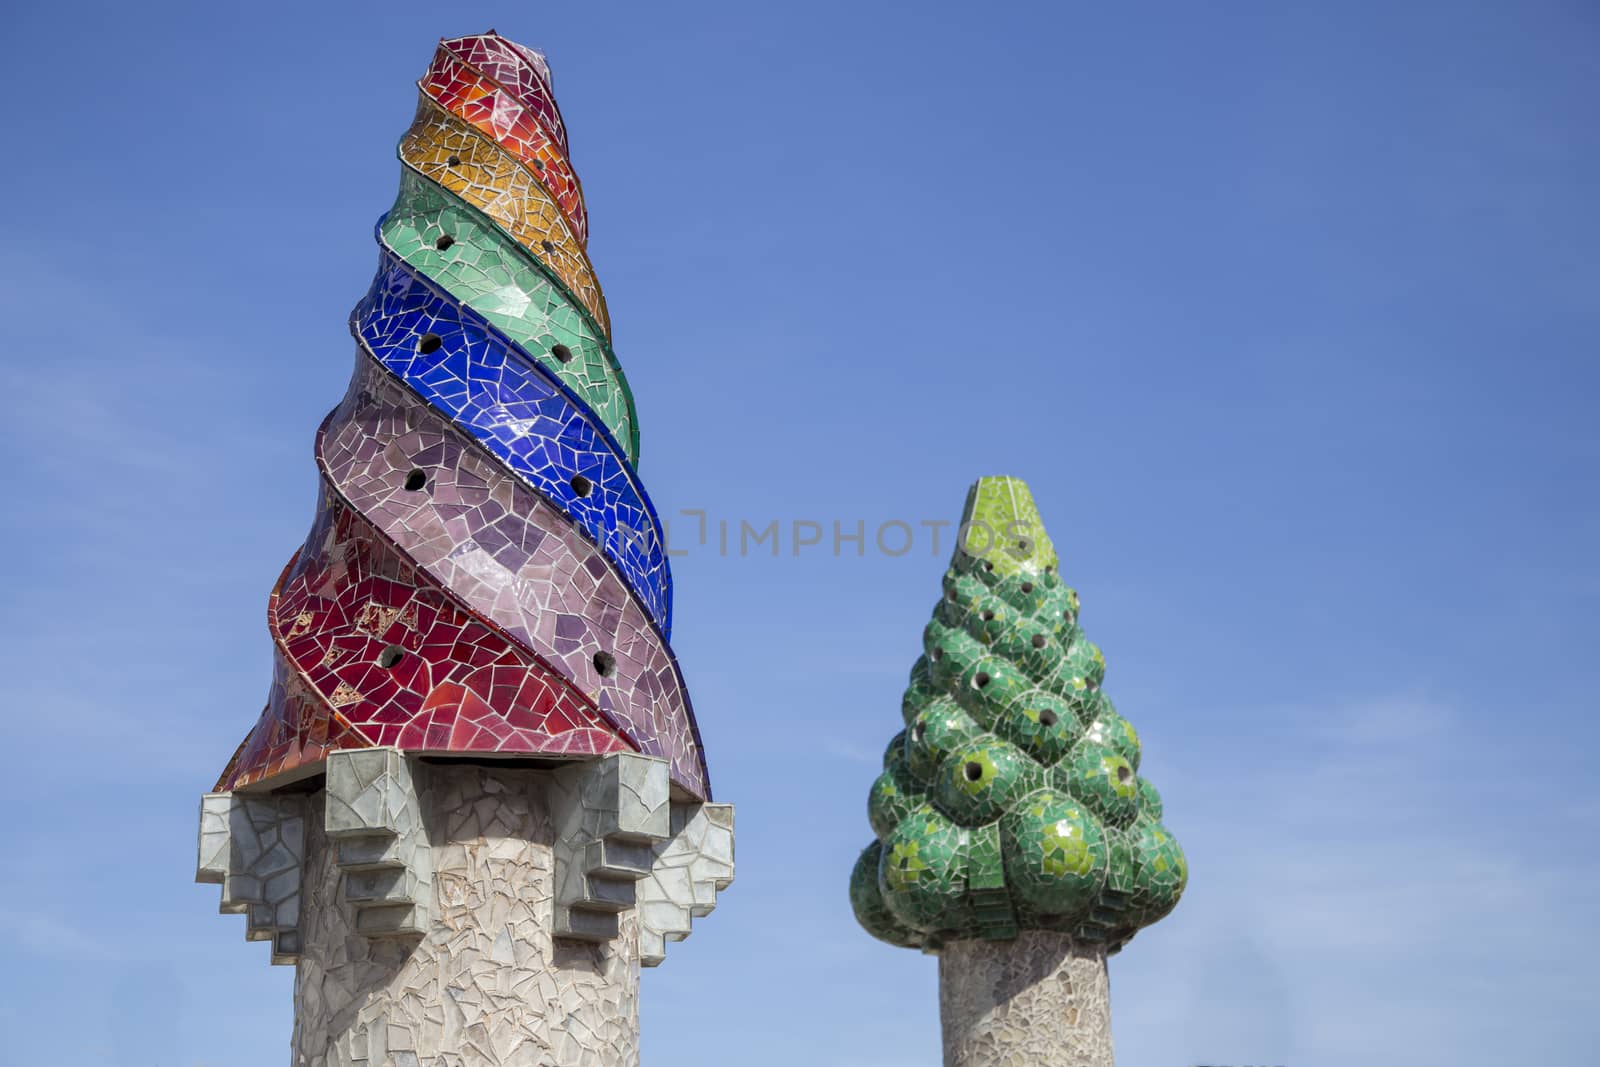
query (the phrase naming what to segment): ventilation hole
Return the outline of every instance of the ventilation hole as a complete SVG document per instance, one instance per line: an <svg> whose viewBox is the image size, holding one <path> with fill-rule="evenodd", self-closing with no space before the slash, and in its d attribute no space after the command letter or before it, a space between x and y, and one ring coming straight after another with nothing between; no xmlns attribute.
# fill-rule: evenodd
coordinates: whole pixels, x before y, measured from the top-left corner
<svg viewBox="0 0 1600 1067"><path fill-rule="evenodd" d="M957 601L957 594L955 590L951 589L945 593L945 599L949 602L953 603Z"/></svg>
<svg viewBox="0 0 1600 1067"><path fill-rule="evenodd" d="M1099 683L1091 679L1086 679L1085 684L1088 691L1093 692L1097 691L1100 687Z"/></svg>
<svg viewBox="0 0 1600 1067"><path fill-rule="evenodd" d="M981 614L981 619L984 621L992 621L995 617L993 610L984 610Z"/></svg>
<svg viewBox="0 0 1600 1067"><path fill-rule="evenodd" d="M447 159L447 166L454 168L460 166L462 161L458 155L452 154Z"/></svg>
<svg viewBox="0 0 1600 1067"><path fill-rule="evenodd" d="M542 160L534 159L533 164L538 171L544 172L546 168L545 164Z"/></svg>
<svg viewBox="0 0 1600 1067"><path fill-rule="evenodd" d="M447 233L441 235L435 242L436 251L446 251L456 242L452 235Z"/></svg>
<svg viewBox="0 0 1600 1067"><path fill-rule="evenodd" d="M1047 565L1044 569L1044 573L1048 575L1053 575L1056 569L1054 565Z"/></svg>
<svg viewBox="0 0 1600 1067"><path fill-rule="evenodd" d="M383 649L376 660L378 666L384 669L390 669L396 666L405 655L405 650L400 646L392 644Z"/></svg>
<svg viewBox="0 0 1600 1067"><path fill-rule="evenodd" d="M1015 543L1020 553L1025 555L1031 550L1031 542L1024 539Z"/></svg>
<svg viewBox="0 0 1600 1067"><path fill-rule="evenodd" d="M990 675L986 672L980 671L974 677L974 683L977 688L983 688L987 686L991 679Z"/></svg>
<svg viewBox="0 0 1600 1067"><path fill-rule="evenodd" d="M547 239L543 239L540 243L542 249L547 253L553 253L556 247L553 242Z"/></svg>
<svg viewBox="0 0 1600 1067"><path fill-rule="evenodd" d="M551 347L550 354L562 364L570 363L574 357L570 348L563 344L557 343Z"/></svg>
<svg viewBox="0 0 1600 1067"><path fill-rule="evenodd" d="M437 334L430 332L422 335L417 344L417 352L426 355L438 350L442 345L442 338Z"/></svg>
<svg viewBox="0 0 1600 1067"><path fill-rule="evenodd" d="M932 660L937 661L941 660L943 657L943 649L936 647L933 651L931 655Z"/></svg>
<svg viewBox="0 0 1600 1067"><path fill-rule="evenodd" d="M579 497L588 497L592 490L592 482L587 478L581 475L574 475L570 480L570 485L574 493Z"/></svg>
<svg viewBox="0 0 1600 1067"><path fill-rule="evenodd" d="M404 483L404 488L408 491L414 492L422 490L427 485L427 475L422 469L414 469L409 472Z"/></svg>
<svg viewBox="0 0 1600 1067"><path fill-rule="evenodd" d="M1034 649L1043 649L1048 641L1044 634L1035 634L1031 639L1031 644Z"/></svg>
<svg viewBox="0 0 1600 1067"><path fill-rule="evenodd" d="M596 652L592 660L595 671L603 678L608 678L614 675L616 667L616 660L611 654L604 652Z"/></svg>
<svg viewBox="0 0 1600 1067"><path fill-rule="evenodd" d="M1039 717L1039 722L1047 728L1055 726L1059 720L1056 711L1049 709L1045 709L1040 712Z"/></svg>
<svg viewBox="0 0 1600 1067"><path fill-rule="evenodd" d="M1118 780L1123 783L1126 783L1132 779L1133 773L1130 767L1126 765L1118 766L1117 773Z"/></svg>
<svg viewBox="0 0 1600 1067"><path fill-rule="evenodd" d="M1031 594L1034 588L1033 582L1023 582L1020 588L1023 595Z"/></svg>
<svg viewBox="0 0 1600 1067"><path fill-rule="evenodd" d="M918 742L922 741L926 732L926 724L922 722L917 722L914 726L912 732L913 741Z"/></svg>
<svg viewBox="0 0 1600 1067"><path fill-rule="evenodd" d="M985 572L993 572L993 566L992 562L986 560L983 564L983 568Z"/></svg>
<svg viewBox="0 0 1600 1067"><path fill-rule="evenodd" d="M963 767L963 774L967 781L974 782L981 780L983 773L983 769L982 765L974 761L967 761Z"/></svg>
<svg viewBox="0 0 1600 1067"><path fill-rule="evenodd" d="M1069 624L1074 621L1073 613L1069 610L1065 610L1062 614L1063 619Z"/></svg>

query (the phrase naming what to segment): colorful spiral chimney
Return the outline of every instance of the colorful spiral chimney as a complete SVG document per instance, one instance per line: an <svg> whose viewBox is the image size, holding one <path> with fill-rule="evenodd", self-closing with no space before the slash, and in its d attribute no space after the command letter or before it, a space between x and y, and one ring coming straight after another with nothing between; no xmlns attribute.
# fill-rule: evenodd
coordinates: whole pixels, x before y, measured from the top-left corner
<svg viewBox="0 0 1600 1067"><path fill-rule="evenodd" d="M315 436L321 493L310 533L273 588L267 613L276 659L267 705L203 806L200 880L224 883L223 909L248 913L250 938L273 940L275 962L298 961L324 984L338 971L341 923L368 937L422 939L412 958L426 971L430 945L448 908L507 891L500 876L454 902L437 899L446 881L440 859L494 838L522 818L528 885L549 883L550 913L513 939L538 945L560 937L611 945L621 968L603 980L626 985L627 960L654 964L732 878L732 809L714 804L689 696L670 646L672 586L661 525L637 472L639 435L634 399L612 349L606 301L586 252L588 216L545 58L492 32L442 41L421 81L416 117L400 143L400 194L376 227L379 271L350 318L356 363L348 391ZM314 1058L352 1037L320 1006L297 1005L296 1051ZM352 982L361 995L395 1013L415 989ZM485 805L517 812L464 829L456 816ZM567 1020L595 1041L604 1024ZM613 1052L628 1059L626 1024ZM550 1011L571 1014L565 991Z"/></svg>
<svg viewBox="0 0 1600 1067"><path fill-rule="evenodd" d="M492 34L443 41L423 79L415 121L400 143L400 194L377 228L380 269L350 320L357 362L349 390L316 435L322 494L312 531L272 592L268 612L278 665L266 709L218 784L219 790L286 780L315 770L330 751L381 745L428 754L593 754L634 751L669 760L674 784L696 800L711 796L689 698L670 648L671 580L659 521L636 471L639 434L633 398L611 347L604 298L586 253L587 213L543 57Z"/></svg>

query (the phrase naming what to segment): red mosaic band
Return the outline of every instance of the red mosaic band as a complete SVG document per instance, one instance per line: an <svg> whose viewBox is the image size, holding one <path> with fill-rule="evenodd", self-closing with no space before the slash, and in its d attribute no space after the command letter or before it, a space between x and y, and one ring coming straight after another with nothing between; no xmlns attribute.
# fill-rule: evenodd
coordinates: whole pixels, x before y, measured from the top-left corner
<svg viewBox="0 0 1600 1067"><path fill-rule="evenodd" d="M456 426L363 353L345 401L325 421L317 437L316 457L325 480L375 531L475 615L560 674L641 751L670 760L673 780L690 794L704 798L710 794L705 758L688 691L667 641L628 586L617 565L558 508L518 480ZM415 477L426 488L408 492L406 485Z"/></svg>
<svg viewBox="0 0 1600 1067"><path fill-rule="evenodd" d="M580 184L564 151L530 109L521 100L465 62L447 48L441 47L418 85L421 90L451 112L493 138L528 167L557 202L581 243L587 240L587 215Z"/></svg>
<svg viewBox="0 0 1600 1067"><path fill-rule="evenodd" d="M552 90L549 68L542 55L490 31L489 33L442 40L439 48L447 50L509 91L534 114L566 155L570 153L566 128Z"/></svg>
<svg viewBox="0 0 1600 1067"><path fill-rule="evenodd" d="M268 616L279 663L267 709L224 788L236 788L295 767L292 759L320 761L330 749L388 745L419 752L574 755L637 750L560 675L465 609L324 485L317 521L306 544L272 594Z"/></svg>

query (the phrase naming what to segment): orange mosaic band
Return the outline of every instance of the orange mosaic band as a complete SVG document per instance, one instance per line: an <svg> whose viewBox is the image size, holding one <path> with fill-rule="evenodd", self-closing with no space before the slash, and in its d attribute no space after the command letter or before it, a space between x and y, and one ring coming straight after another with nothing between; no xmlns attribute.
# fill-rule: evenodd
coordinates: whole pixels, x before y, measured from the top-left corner
<svg viewBox="0 0 1600 1067"><path fill-rule="evenodd" d="M417 86L446 109L494 139L534 172L534 177L551 193L571 224L580 242L587 241L587 215L580 184L567 156L532 112L515 96L442 46Z"/></svg>
<svg viewBox="0 0 1600 1067"><path fill-rule="evenodd" d="M611 330L604 296L583 245L553 197L508 150L422 93L413 124L399 144L400 160L485 214L527 251L564 287L609 339Z"/></svg>

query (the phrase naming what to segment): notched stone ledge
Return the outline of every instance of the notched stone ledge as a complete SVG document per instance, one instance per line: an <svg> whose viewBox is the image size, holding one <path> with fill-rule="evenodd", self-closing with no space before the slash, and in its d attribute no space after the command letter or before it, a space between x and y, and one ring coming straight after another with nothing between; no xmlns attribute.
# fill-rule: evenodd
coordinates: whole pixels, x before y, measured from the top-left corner
<svg viewBox="0 0 1600 1067"><path fill-rule="evenodd" d="M325 785L320 794L207 794L202 798L197 881L223 885L221 911L248 915L246 939L273 941L272 963L293 964L301 953L300 908L307 818L321 817L341 874L343 901L353 909L355 931L373 939L414 939L427 934L433 920L434 864L416 776L434 773L391 747L332 752L327 759ZM555 832L552 936L596 944L617 938L621 914L638 909L641 964L654 967L664 960L666 942L687 938L694 918L709 914L734 874L734 817L732 805L673 802L667 761L628 752L570 764L544 777Z"/></svg>
<svg viewBox="0 0 1600 1067"><path fill-rule="evenodd" d="M305 854L305 818L308 804L304 797L249 797L228 792L204 794L201 803L196 882L222 885L220 913L247 915L246 940L272 942L271 963L294 964L300 951L299 920L302 870Z"/></svg>

